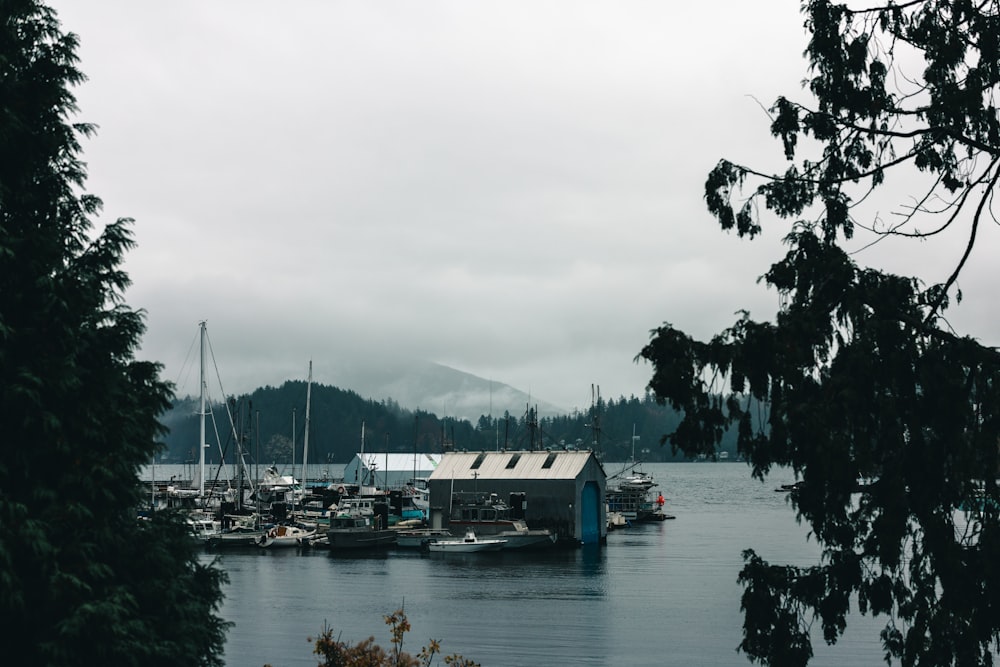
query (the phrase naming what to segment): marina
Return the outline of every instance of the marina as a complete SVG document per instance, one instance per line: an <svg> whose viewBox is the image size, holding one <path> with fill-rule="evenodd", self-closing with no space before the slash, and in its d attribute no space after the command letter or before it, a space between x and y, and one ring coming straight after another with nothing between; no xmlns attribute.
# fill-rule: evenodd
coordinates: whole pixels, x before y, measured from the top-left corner
<svg viewBox="0 0 1000 667"><path fill-rule="evenodd" d="M1 109L0 372L6 445L0 461L0 593L6 662L44 667L150 665L375 667L791 665L797 667L1000 665L1000 325L993 311L992 227L1000 168L1000 2L764 3L204 3L185 5L24 0L5 4L0 55ZM206 316L220 319L225 364L215 361L204 318L185 355L181 330ZM232 393L210 391L207 373L224 365ZM608 401L592 383L590 411L581 408L588 377L609 382Z"/></svg>
<svg viewBox="0 0 1000 667"><path fill-rule="evenodd" d="M489 549L542 549L557 545L569 548L604 543L620 512L610 512L606 472L596 451L565 446L523 449L469 452L442 445L442 452L366 452L365 420L360 420L360 450L336 476L324 469L319 482L310 486L309 449L312 361L309 365L300 478L295 478L295 438L291 442L291 465L288 471L273 463L261 469L258 429L243 430L246 419L235 419L236 402L223 408L231 433L232 452L220 439L205 374L209 348L206 321L199 322L200 386L198 416L197 465L191 478L170 474L167 484L156 473L155 464L150 464L146 508L139 508L140 515L168 509L186 513L193 538L215 549L301 545L339 552L395 546L399 530L419 529L449 532L456 541L444 535L407 537L406 543L418 541L423 548L440 543L453 549L482 550L477 533L490 538ZM212 466L206 455L209 416L217 436L219 463ZM650 476L633 491L642 501L655 484ZM256 442L257 454L251 457L250 434Z"/></svg>
<svg viewBox="0 0 1000 667"><path fill-rule="evenodd" d="M609 533L606 544L580 548L482 554L440 554L396 547L337 557L321 549L241 549L202 555L207 562L216 559L230 577L221 615L236 625L229 631L225 652L228 665L316 666L309 637L316 637L325 622L345 641L357 642L371 636L386 647L390 638L382 617L403 606L412 626L405 645L417 651L432 638L440 640L444 654L459 653L487 667L526 665L654 665L661 667L750 664L735 650L741 639L740 586L735 579L742 566L741 551L750 547L774 563L817 563L818 548L806 538L807 526L797 524L782 494L772 491L777 484L792 480L792 474L774 474L766 484L751 479L747 467L736 463L647 464L646 468L663 487L676 520L643 523ZM826 646L817 632L812 667L834 667L882 664L878 633L884 622L854 613L850 617L846 636L836 646ZM482 621L504 632L484 632Z"/></svg>
<svg viewBox="0 0 1000 667"><path fill-rule="evenodd" d="M323 470L311 488L274 464L265 467L263 477L255 481L246 465L235 463L225 485L206 485L200 461L198 479L185 481L174 471L165 490L154 469L149 469L149 512L171 507L186 512L193 536L210 549L231 549L254 545L266 548L310 547L339 553L395 547L402 536L402 547L438 551L480 552L572 548L605 543L609 532L639 522L672 518L663 511L665 500L661 491L654 501L652 491L660 486L649 473L637 471L635 463L609 478L592 450L547 449L543 451L447 452L440 454L360 453L340 471ZM430 460L434 468L428 477L407 474L407 468ZM380 481L376 461L386 461ZM314 474L302 465L303 479ZM634 505L639 511L623 511Z"/></svg>

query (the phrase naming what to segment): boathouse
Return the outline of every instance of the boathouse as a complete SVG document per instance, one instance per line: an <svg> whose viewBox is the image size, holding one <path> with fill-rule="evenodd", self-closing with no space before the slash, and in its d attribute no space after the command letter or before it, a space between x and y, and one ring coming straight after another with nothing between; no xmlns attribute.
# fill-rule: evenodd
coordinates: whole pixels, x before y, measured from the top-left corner
<svg viewBox="0 0 1000 667"><path fill-rule="evenodd" d="M365 452L356 454L344 469L343 479L346 484L367 487L376 487L381 490L396 489L408 484L414 483L414 479L427 479L438 465L442 457L442 454L418 453L405 453Z"/></svg>
<svg viewBox="0 0 1000 667"><path fill-rule="evenodd" d="M592 451L566 450L537 451L446 452L428 480L431 526L446 528L455 506L463 496L492 497L509 504L518 518L523 518L531 529L549 529L557 534L560 542L581 545L603 543L608 535L604 501L606 475L602 466Z"/></svg>

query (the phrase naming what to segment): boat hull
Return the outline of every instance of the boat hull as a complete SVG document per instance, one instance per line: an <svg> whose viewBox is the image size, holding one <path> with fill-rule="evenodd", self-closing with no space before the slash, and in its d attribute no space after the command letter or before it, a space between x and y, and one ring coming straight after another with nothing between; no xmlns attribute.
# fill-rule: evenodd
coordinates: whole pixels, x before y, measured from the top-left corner
<svg viewBox="0 0 1000 667"><path fill-rule="evenodd" d="M450 540L433 540L427 543L426 549L431 552L456 553L494 552L502 550L505 544L505 540L497 539L478 539L473 542L463 539L454 539Z"/></svg>
<svg viewBox="0 0 1000 667"><path fill-rule="evenodd" d="M327 532L327 547L333 551L358 550L388 548L396 544L397 535L395 531L387 530L379 530L360 532L347 532L332 530Z"/></svg>
<svg viewBox="0 0 1000 667"><path fill-rule="evenodd" d="M401 530L397 531L396 546L400 548L421 548L430 541L437 539L452 539L453 535L448 530L428 528L430 529Z"/></svg>
<svg viewBox="0 0 1000 667"><path fill-rule="evenodd" d="M225 532L208 539L206 543L210 548L219 549L245 547L251 547L256 546L265 533L260 530L247 531L237 530L239 531Z"/></svg>
<svg viewBox="0 0 1000 667"><path fill-rule="evenodd" d="M546 529L535 530L516 527L519 522L473 522L451 521L449 525L453 530L462 529L473 529L477 534L505 540L504 550L519 550L542 549L554 546L557 540L557 535Z"/></svg>
<svg viewBox="0 0 1000 667"><path fill-rule="evenodd" d="M530 530L526 532L518 531L503 531L496 534L497 538L504 540L503 550L532 550L549 548L555 545L557 538L555 534L547 530Z"/></svg>
<svg viewBox="0 0 1000 667"><path fill-rule="evenodd" d="M258 546L265 548L292 548L301 546L304 540L307 541L312 540L316 534L316 530L308 530L300 528L282 525L274 527L262 535L257 542Z"/></svg>
<svg viewBox="0 0 1000 667"><path fill-rule="evenodd" d="M377 526L369 515L340 515L331 519L330 528L326 531L327 547L332 551L346 551L387 548L393 546L396 541L397 531Z"/></svg>

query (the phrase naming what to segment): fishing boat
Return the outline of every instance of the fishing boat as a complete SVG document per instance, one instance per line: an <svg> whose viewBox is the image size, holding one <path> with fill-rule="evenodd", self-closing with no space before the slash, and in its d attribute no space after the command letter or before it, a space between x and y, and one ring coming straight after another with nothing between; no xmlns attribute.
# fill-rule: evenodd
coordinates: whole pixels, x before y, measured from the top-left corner
<svg viewBox="0 0 1000 667"><path fill-rule="evenodd" d="M254 497L258 511L263 514L269 513L275 504L281 504L287 508L301 507L305 492L300 482L291 475L283 475L279 473L277 467L273 465L266 468L258 484Z"/></svg>
<svg viewBox="0 0 1000 667"><path fill-rule="evenodd" d="M295 525L288 525L282 524L273 527L259 537L257 541L257 545L263 548L282 548L302 546L303 541L311 541L317 532L315 527L311 528L306 528Z"/></svg>
<svg viewBox="0 0 1000 667"><path fill-rule="evenodd" d="M342 497L336 507L337 515L366 516L374 516L375 512L375 507L377 503L385 504L386 500L384 496L367 496L363 497L355 496Z"/></svg>
<svg viewBox="0 0 1000 667"><path fill-rule="evenodd" d="M390 514L389 519L391 525L409 521L427 521L429 503L426 502L426 498L420 494L415 487L407 485L400 489L391 489L388 493L389 510Z"/></svg>
<svg viewBox="0 0 1000 667"><path fill-rule="evenodd" d="M325 506L323 500L319 499L315 500L307 500L301 505L301 509L291 512L290 516L292 520L302 523L317 523L328 524L329 518L336 513L337 506L335 503Z"/></svg>
<svg viewBox="0 0 1000 667"><path fill-rule="evenodd" d="M202 512L189 512L185 517L186 522L194 538L201 543L205 543L221 534L222 528L221 522L209 514Z"/></svg>
<svg viewBox="0 0 1000 667"><path fill-rule="evenodd" d="M505 540L504 550L547 548L555 545L558 535L547 529L530 529L524 519L512 517L512 507L499 498L497 494L454 492L452 496L452 508L448 525L451 530L474 530L477 534L486 535Z"/></svg>
<svg viewBox="0 0 1000 667"><path fill-rule="evenodd" d="M379 516L361 515L339 515L330 519L330 526L326 533L327 538L326 544L330 550L336 551L385 548L396 544L397 531L386 528L376 527L373 519L377 520Z"/></svg>
<svg viewBox="0 0 1000 667"><path fill-rule="evenodd" d="M415 477L402 487L402 495L410 497L410 502L417 510L421 511L424 517L428 516L430 506L429 497L429 490L427 486L427 479Z"/></svg>
<svg viewBox="0 0 1000 667"><path fill-rule="evenodd" d="M605 498L607 511L616 515L620 514L626 526L631 522L656 521L675 518L664 512L664 500L661 493L655 500L651 497L652 490L658 486L652 475L640 469L641 461L635 460L635 443L638 437L633 426L632 447L632 458L623 467L621 471L608 478L608 485Z"/></svg>
<svg viewBox="0 0 1000 667"><path fill-rule="evenodd" d="M341 496L336 508L338 514L362 515L373 516L380 504L388 508L387 522L388 526L407 525L411 522L424 523L427 517L425 510L420 509L414 502L415 495L406 495L402 489L394 489L386 493L379 492L366 496L348 495ZM349 489L344 492L349 493Z"/></svg>
<svg viewBox="0 0 1000 667"><path fill-rule="evenodd" d="M500 551L505 545L507 540L496 538L479 538L473 530L468 530L463 538L443 539L436 539L428 541L425 548L430 552L468 553L490 551Z"/></svg>

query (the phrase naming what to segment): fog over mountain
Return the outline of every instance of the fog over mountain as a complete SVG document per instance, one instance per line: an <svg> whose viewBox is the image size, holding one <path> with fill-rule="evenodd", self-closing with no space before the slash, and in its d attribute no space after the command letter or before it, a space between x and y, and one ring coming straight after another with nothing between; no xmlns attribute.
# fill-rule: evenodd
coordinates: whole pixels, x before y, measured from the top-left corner
<svg viewBox="0 0 1000 667"><path fill-rule="evenodd" d="M540 416L569 414L590 408L592 390L590 386L581 386L574 393L579 397L573 405L562 405L535 394L530 387L516 388L495 378L485 378L436 362L415 358L391 349L369 345L330 345L316 351L312 363L313 383L355 392L363 398L378 401L390 399L402 407L411 410L422 410L440 417L455 417L475 423L481 415L503 416L505 411L515 418L524 415L529 405L538 410ZM251 393L258 388L281 385L287 381L304 381L308 378L309 355L294 364L283 358L260 356L251 364L240 363L242 339L229 339L216 345L210 335L206 340L206 367L207 399L211 401ZM177 397L196 397L199 391L198 338L197 330L176 376L167 378L173 382Z"/></svg>
<svg viewBox="0 0 1000 667"><path fill-rule="evenodd" d="M458 417L475 423L481 415L503 416L505 411L516 417L523 415L529 405L543 415L566 414L571 411L569 407L557 406L527 392L494 380L486 379L436 363L421 360L397 358L393 359L384 358L374 362L340 362L327 368L314 367L314 378L321 376L337 387L354 391L364 397L376 400L391 399L404 408L419 409L441 416Z"/></svg>

